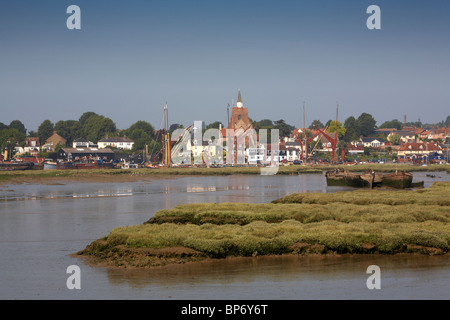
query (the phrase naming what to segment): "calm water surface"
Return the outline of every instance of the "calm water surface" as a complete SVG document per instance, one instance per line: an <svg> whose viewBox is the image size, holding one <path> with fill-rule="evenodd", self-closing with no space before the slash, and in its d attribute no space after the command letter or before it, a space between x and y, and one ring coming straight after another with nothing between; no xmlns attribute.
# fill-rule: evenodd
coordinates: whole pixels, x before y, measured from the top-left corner
<svg viewBox="0 0 450 320"><path fill-rule="evenodd" d="M86 183L61 181L50 184L12 184L0 185L0 299L271 299L450 299L450 257L429 257L385 256L305 257L269 257L230 259L209 263L192 264L134 271L102 268L86 266L81 259L73 258L68 255L84 248L93 241L106 235L115 227L140 224L148 220L156 211L185 203L208 202L232 202L265 203L295 192L332 192L352 189L340 187L327 187L324 175L307 174L296 176L170 177L166 179L142 180L137 182L107 183ZM373 264L380 266L382 273L381 290L370 290L366 288L367 267ZM81 290L68 290L66 286L67 275L66 270L69 265L78 265L81 269ZM450 175L443 173L433 173L436 177L427 177L425 173L416 173L414 180L425 181L426 188L436 181L450 181Z"/></svg>

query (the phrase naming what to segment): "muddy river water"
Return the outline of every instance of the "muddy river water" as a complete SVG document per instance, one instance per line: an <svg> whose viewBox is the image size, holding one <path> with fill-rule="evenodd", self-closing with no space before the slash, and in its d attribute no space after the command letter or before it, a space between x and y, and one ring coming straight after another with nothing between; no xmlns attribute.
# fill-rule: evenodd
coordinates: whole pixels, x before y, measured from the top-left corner
<svg viewBox="0 0 450 320"><path fill-rule="evenodd" d="M427 299L450 299L450 256L375 256L305 257L266 257L227 259L218 261L157 268L149 270L122 270L87 266L81 259L69 256L93 241L106 235L115 227L141 224L149 219L156 211L185 203L208 202L242 202L265 203L295 192L332 192L352 189L340 187L327 187L324 176L315 173L296 176L268 176L172 177L123 182L92 182L53 180L49 183L0 184L0 299L248 299ZM381 270L381 289L369 290L366 284L368 278L367 267L376 264ZM72 265L79 265L81 290L69 290L66 283L69 276L66 269ZM436 181L450 181L450 175L440 172L429 178L425 173L414 174L414 181L425 181L426 188Z"/></svg>

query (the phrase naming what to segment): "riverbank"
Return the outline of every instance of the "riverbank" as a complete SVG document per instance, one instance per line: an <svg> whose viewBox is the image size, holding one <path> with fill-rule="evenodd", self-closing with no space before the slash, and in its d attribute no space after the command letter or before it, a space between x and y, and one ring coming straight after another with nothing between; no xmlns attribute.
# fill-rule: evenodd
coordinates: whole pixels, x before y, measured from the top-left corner
<svg viewBox="0 0 450 320"><path fill-rule="evenodd" d="M160 210L147 222L141 225L114 228L107 236L92 243L75 255L97 265L131 268L143 268L232 257L248 257L272 255L321 255L348 254L405 254L417 253L430 255L449 254L450 244L450 182L436 182L428 189L391 191L383 190L359 190L329 194L317 193L295 194L264 204L230 203L208 203L180 205L168 210Z"/></svg>
<svg viewBox="0 0 450 320"><path fill-rule="evenodd" d="M243 175L257 175L261 174L261 167L224 167L222 168L166 168L152 169L148 168L130 169L76 169L54 170L36 170L4 171L0 172L0 184L5 183L42 182L56 180L101 181L112 181L116 182L125 181L130 181L161 176L202 176ZM430 172L445 171L450 174L450 165L442 165L417 166L405 164L366 164L362 165L295 165L279 166L276 174L281 175L295 175L307 173L312 173L321 174L325 171L340 168L353 172L362 172L366 171L387 172L403 171L416 172Z"/></svg>

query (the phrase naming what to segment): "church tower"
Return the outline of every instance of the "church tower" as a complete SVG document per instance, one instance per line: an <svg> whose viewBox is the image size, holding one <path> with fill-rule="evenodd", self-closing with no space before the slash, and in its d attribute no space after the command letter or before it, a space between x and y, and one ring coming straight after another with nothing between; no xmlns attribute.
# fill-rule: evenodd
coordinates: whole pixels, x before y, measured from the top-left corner
<svg viewBox="0 0 450 320"><path fill-rule="evenodd" d="M238 95L238 99L235 107L232 108L232 112L228 127L228 129L232 129L237 130L241 129L245 131L249 129L253 127L250 120L248 116L248 108L244 108L240 90L239 88Z"/></svg>

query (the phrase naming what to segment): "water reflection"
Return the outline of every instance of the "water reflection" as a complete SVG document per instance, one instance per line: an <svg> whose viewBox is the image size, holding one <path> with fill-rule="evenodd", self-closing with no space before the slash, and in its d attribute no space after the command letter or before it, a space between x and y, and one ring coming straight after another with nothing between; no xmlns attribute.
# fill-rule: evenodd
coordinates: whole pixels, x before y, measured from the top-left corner
<svg viewBox="0 0 450 320"><path fill-rule="evenodd" d="M115 227L140 224L151 218L154 213L162 209L168 209L180 204L203 202L229 202L266 203L295 192L335 192L353 188L327 187L324 176L317 174L305 174L296 176L261 176L181 177L130 182L87 183L62 181L52 184L4 184L0 186L0 271L0 298L16 299L31 298L50 299L57 298L73 298L73 293L65 289L65 271L68 265L83 263L68 255L82 249L93 241L106 235ZM386 298L425 293L427 297L448 297L448 276L450 268L447 257L429 257L419 260L378 256L375 261L367 257L327 259L293 258L281 257L215 261L210 264L191 264L153 269L149 271L106 269L84 266L82 298L127 298L131 299L150 298L177 298L184 299L205 298L267 299L276 298L336 298L343 294L347 294L346 287L352 287L352 297L361 298L368 294L365 285L367 263L379 264L382 268L388 290ZM415 179L425 181L426 188L436 181L450 181L450 174L436 172L435 177L429 177L424 173L416 173Z"/></svg>

